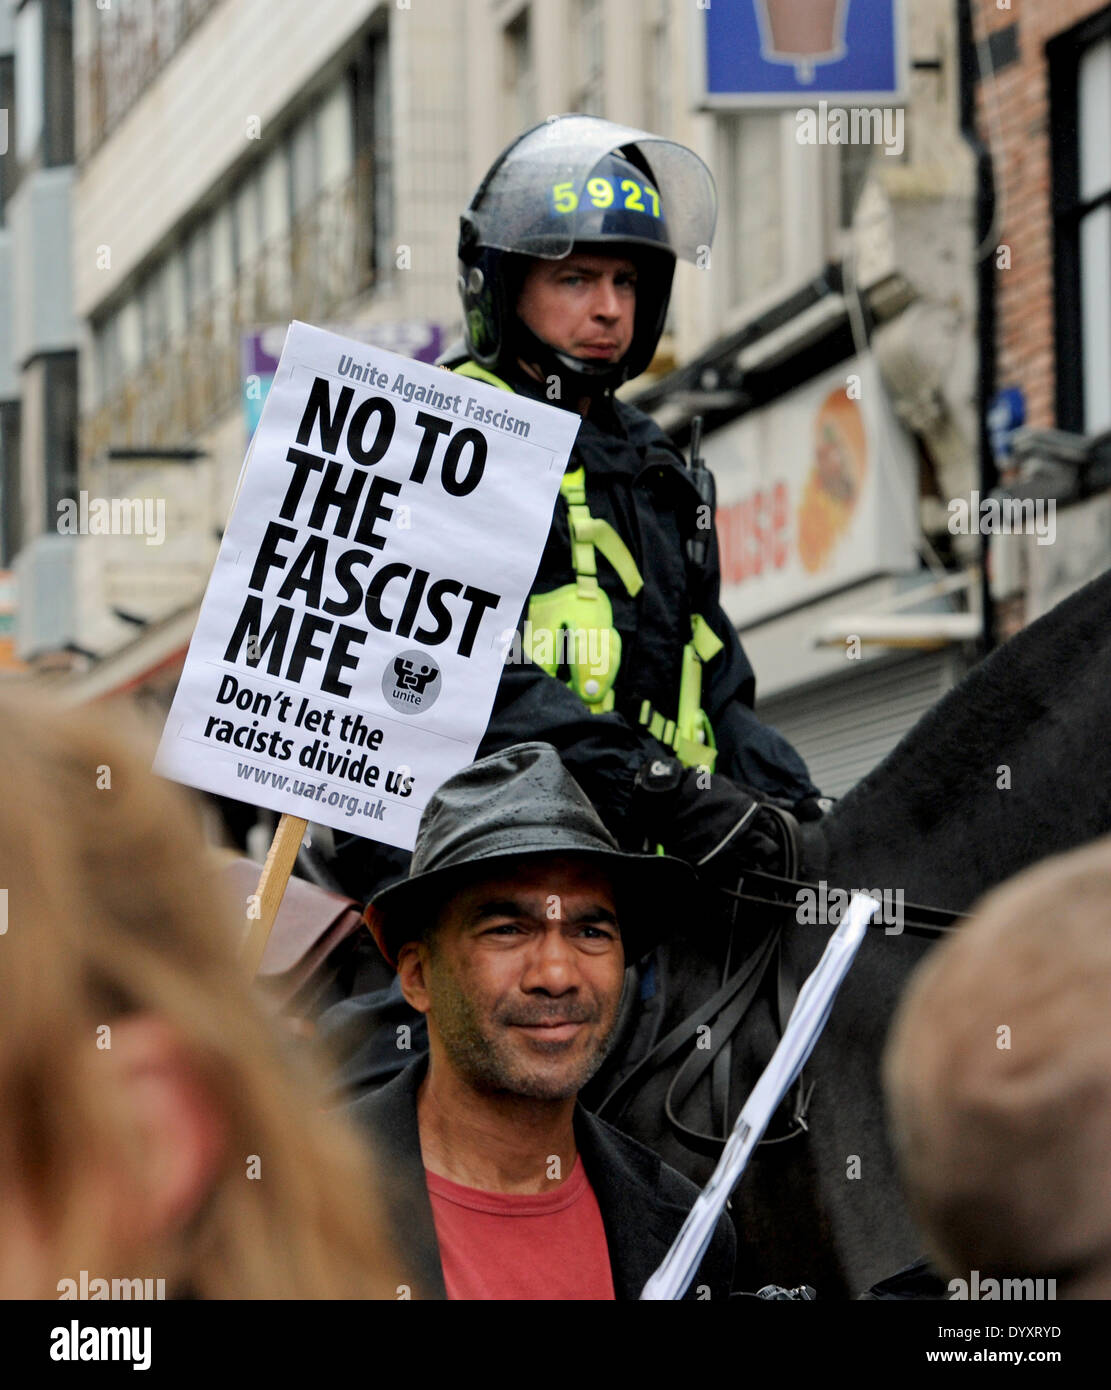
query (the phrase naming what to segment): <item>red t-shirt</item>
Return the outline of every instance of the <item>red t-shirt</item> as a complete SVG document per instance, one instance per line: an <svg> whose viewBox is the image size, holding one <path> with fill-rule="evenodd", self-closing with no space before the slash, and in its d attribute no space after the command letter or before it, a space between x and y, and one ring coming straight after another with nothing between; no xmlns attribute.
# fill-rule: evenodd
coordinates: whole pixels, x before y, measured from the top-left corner
<svg viewBox="0 0 1111 1390"><path fill-rule="evenodd" d="M425 1170L448 1298L455 1300L614 1300L614 1291L607 1244L600 1209L579 1156L568 1179L551 1191L538 1194L506 1194L465 1187Z"/></svg>

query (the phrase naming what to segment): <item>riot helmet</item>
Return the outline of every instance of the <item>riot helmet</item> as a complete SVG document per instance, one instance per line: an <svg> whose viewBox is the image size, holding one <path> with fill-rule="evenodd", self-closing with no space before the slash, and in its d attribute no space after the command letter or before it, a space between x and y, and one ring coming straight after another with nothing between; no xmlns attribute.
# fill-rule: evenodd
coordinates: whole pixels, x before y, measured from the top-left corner
<svg viewBox="0 0 1111 1390"><path fill-rule="evenodd" d="M566 115L552 118L519 136L499 155L474 194L460 221L459 280L467 348L474 360L490 370L507 372L519 357L566 381L569 391L591 393L612 388L643 371L652 358L663 329L677 256L703 265L712 240L716 215L716 191L708 168L691 150L670 140L592 116ZM637 266L636 311L631 345L619 362L580 359L543 341L518 318L516 304L531 258L562 260L575 248L625 256Z"/></svg>

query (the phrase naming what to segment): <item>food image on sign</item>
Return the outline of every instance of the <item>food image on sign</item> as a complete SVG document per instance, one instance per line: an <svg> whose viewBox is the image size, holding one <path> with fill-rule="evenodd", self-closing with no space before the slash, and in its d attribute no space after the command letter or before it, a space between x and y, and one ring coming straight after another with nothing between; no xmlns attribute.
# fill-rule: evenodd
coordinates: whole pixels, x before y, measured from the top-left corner
<svg viewBox="0 0 1111 1390"><path fill-rule="evenodd" d="M794 63L798 81L805 83L814 82L814 64L835 62L845 56L844 36L850 0L756 0L756 11L762 34L762 54L766 61Z"/></svg>
<svg viewBox="0 0 1111 1390"><path fill-rule="evenodd" d="M860 496L867 469L867 438L858 404L842 387L828 394L817 413L815 425L814 457L798 509L798 545L801 562L808 572L816 572L827 564L837 543L847 531Z"/></svg>

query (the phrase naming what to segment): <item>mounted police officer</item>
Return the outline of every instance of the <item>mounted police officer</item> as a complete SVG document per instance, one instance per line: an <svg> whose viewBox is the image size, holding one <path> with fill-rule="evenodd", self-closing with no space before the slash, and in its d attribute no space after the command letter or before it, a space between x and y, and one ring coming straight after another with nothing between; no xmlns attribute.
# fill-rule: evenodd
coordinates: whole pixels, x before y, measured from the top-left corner
<svg viewBox="0 0 1111 1390"><path fill-rule="evenodd" d="M692 151L671 141L588 115L554 117L520 136L494 162L462 215L458 248L465 341L443 361L464 375L576 411L583 417L533 590L505 670L480 756L521 740L541 739L554 745L617 839L629 848L660 844L732 887L742 867L780 868L784 820L767 803L793 808L803 819L817 815L818 793L801 758L781 736L753 715L754 675L733 627L721 608L710 474L692 469L651 418L615 397L614 390L649 365L663 329L677 257L706 265L716 217L716 195L710 171Z"/></svg>
<svg viewBox="0 0 1111 1390"><path fill-rule="evenodd" d="M552 745L623 849L660 848L697 866L704 880L734 888L743 869L789 867L791 812L806 820L820 814L817 790L797 752L753 714L754 676L732 624L721 609L710 474L686 468L682 455L649 417L615 397L615 389L648 366L663 328L677 256L705 265L717 212L711 173L693 152L671 141L591 116L555 117L520 136L496 159L461 218L458 267L466 337L440 364L466 376L580 413L582 420L535 583L516 635L507 632L507 660L479 758L535 739ZM398 1070L396 1049L363 1044L415 1019L393 988L346 1001L320 1021L340 1052L357 1049L347 1075L373 1087ZM345 846L337 840L344 890L365 901L407 871L409 856L350 837ZM365 958L340 995L386 982Z"/></svg>

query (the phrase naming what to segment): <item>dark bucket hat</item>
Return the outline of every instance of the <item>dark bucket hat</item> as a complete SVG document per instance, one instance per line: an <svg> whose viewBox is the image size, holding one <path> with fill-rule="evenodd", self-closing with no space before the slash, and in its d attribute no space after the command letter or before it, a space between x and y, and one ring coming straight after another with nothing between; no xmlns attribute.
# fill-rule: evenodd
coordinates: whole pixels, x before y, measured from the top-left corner
<svg viewBox="0 0 1111 1390"><path fill-rule="evenodd" d="M623 853L578 784L564 766L555 748L541 741L514 745L469 765L441 785L423 810L408 877L379 891L370 901L366 916L386 957L394 964L400 947L420 934L434 912L452 893L488 868L491 874L527 858L548 855L575 855L593 859L612 879L627 962L635 961L688 918L701 890L689 865L669 856Z"/></svg>

